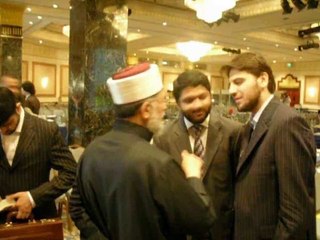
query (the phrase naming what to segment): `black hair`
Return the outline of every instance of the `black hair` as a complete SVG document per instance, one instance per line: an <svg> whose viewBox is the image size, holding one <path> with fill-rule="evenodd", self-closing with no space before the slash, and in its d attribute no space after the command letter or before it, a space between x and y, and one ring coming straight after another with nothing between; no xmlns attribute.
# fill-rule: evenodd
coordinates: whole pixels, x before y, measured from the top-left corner
<svg viewBox="0 0 320 240"><path fill-rule="evenodd" d="M16 99L14 93L7 88L5 87L0 87L0 126L1 126L6 123L11 116L15 113L16 109Z"/></svg>
<svg viewBox="0 0 320 240"><path fill-rule="evenodd" d="M178 102L182 92L185 88L190 87L196 87L200 85L204 87L205 87L210 93L211 89L210 83L207 76L203 73L197 70L187 70L179 75L177 79L173 82L173 94L176 101L177 102Z"/></svg>
<svg viewBox="0 0 320 240"><path fill-rule="evenodd" d="M35 95L36 91L33 83L29 81L26 81L22 83L21 87L22 87L24 91L26 91L32 95Z"/></svg>

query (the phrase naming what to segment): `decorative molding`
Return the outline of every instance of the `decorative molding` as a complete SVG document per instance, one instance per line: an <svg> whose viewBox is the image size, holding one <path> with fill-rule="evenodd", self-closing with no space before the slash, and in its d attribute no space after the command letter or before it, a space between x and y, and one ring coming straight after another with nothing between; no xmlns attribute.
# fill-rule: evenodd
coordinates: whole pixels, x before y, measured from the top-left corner
<svg viewBox="0 0 320 240"><path fill-rule="evenodd" d="M278 90L300 90L300 82L296 77L291 74L288 74L284 77L280 79L282 80L278 81Z"/></svg>

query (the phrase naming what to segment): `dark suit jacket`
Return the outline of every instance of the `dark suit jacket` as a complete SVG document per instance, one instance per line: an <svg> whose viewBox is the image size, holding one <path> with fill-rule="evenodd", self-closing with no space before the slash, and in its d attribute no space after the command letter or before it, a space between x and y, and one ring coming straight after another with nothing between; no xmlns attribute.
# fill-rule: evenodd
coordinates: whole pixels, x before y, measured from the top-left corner
<svg viewBox="0 0 320 240"><path fill-rule="evenodd" d="M226 118L218 116L212 109L210 116L207 141L206 145L205 160L206 168L203 180L203 182L212 200L214 206L217 213L218 217L211 231L211 239L222 239L220 240L230 239L233 225L233 187L236 161L237 157L236 150L236 144L238 140L241 125L238 123ZM171 155L180 163L182 150L186 150L192 152L187 129L183 120L183 116L181 114L180 118L174 121L166 127L164 133L157 137L154 137L154 142L157 146Z"/></svg>
<svg viewBox="0 0 320 240"><path fill-rule="evenodd" d="M60 133L57 125L31 115L25 112L25 117L15 155L13 161L12 166L9 165L2 147L0 147L0 195L3 199L7 195L22 191L30 191L36 206L33 211L35 219L44 218L55 217L57 213L54 201L56 198L71 188L75 178L76 167L76 163L73 158ZM49 181L50 168L58 170L59 172L58 176ZM4 216L0 216L2 220Z"/></svg>
<svg viewBox="0 0 320 240"><path fill-rule="evenodd" d="M237 169L235 195L235 229L234 238L239 240L274 239L316 239L315 228L315 183L314 179L316 154L314 139L311 131L304 119L291 109L274 98L264 110L248 143L248 126L244 128L240 159Z"/></svg>

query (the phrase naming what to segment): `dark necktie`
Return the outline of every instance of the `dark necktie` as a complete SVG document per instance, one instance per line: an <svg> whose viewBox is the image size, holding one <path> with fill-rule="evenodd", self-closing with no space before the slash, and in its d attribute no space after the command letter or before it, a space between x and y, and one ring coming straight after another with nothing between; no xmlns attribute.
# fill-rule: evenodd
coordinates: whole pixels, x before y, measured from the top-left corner
<svg viewBox="0 0 320 240"><path fill-rule="evenodd" d="M201 139L201 135L203 128L203 126L199 125L193 125L192 128L195 140L194 145L194 154L203 159L204 157L205 149Z"/></svg>

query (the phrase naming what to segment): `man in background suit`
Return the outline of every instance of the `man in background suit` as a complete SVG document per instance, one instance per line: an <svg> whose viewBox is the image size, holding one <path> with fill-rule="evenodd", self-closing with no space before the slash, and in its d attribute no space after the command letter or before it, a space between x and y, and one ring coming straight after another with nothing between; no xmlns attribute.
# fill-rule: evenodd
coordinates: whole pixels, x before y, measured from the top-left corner
<svg viewBox="0 0 320 240"><path fill-rule="evenodd" d="M201 125L201 142L203 147L202 156L204 163L203 182L212 200L217 213L218 218L211 229L210 233L206 233L201 236L194 236L193 239L219 239L223 240L231 238L233 222L233 176L235 172L236 148L236 141L239 134L240 124L229 119L220 116L211 109L212 104L211 89L209 81L206 75L199 71L195 70L188 70L178 76L174 83L173 95L181 111L179 119L175 120L167 126L163 134L154 137L154 143L161 149L167 152L171 155L179 162L181 161L181 152L185 150L196 153L196 144L193 128L194 125Z"/></svg>
<svg viewBox="0 0 320 240"><path fill-rule="evenodd" d="M240 158L236 172L235 201L235 222L234 239L241 240L272 239L316 239L315 224L315 182L314 178L315 172L316 151L313 135L306 121L294 111L274 97L275 85L274 77L270 67L262 56L252 53L244 53L237 56L227 65L221 69L229 78L230 86L229 90L234 99L239 111L244 112L251 112L251 121L244 127Z"/></svg>
<svg viewBox="0 0 320 240"><path fill-rule="evenodd" d="M56 217L57 213L54 200L59 196L71 188L75 178L76 164L60 133L57 125L46 121L37 117L32 116L24 111L12 92L7 87L0 87L0 182L0 194L1 198L5 198L14 199L16 202L15 206L18 211L17 219L28 218L32 211L35 219L48 218ZM58 175L49 182L49 174L51 168L58 170ZM0 223L5 221L5 213L0 213Z"/></svg>

